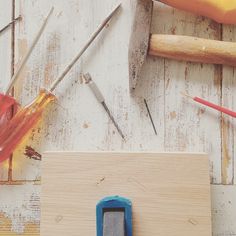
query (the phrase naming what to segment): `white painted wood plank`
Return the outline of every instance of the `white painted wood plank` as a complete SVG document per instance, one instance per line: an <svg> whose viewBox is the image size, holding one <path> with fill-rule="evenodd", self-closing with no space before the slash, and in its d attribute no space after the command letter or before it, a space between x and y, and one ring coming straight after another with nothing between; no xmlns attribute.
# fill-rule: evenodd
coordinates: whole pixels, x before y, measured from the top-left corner
<svg viewBox="0 0 236 236"><path fill-rule="evenodd" d="M179 62L171 60L165 60L163 80L165 81L165 92L164 97L165 107L164 111L165 115L165 151L202 151L210 154L211 172L212 183L221 183L221 142L220 117L219 113L209 110L182 97L181 92L187 92L194 96L196 95L217 103L220 101L220 86L219 67L212 65L204 65L199 63ZM181 11L175 10L162 4L156 4L153 16L153 29L152 33L162 33L180 35L188 35L214 39L218 39L220 34L220 28L216 24L209 20L204 18L195 16Z"/></svg>
<svg viewBox="0 0 236 236"><path fill-rule="evenodd" d="M3 32L0 36L0 92L4 92L11 77L11 26L10 28ZM5 10L0 12L0 29L1 29L11 21L12 9L11 5L11 1L0 0L0 9L4 9ZM0 165L0 181L3 180L7 180L8 176L8 162L3 162L5 163Z"/></svg>
<svg viewBox="0 0 236 236"><path fill-rule="evenodd" d="M236 169L235 160L235 142L236 126L235 119L224 114L222 117L222 184L235 184L234 179L234 174ZM236 111L235 95L236 89L236 80L235 69L232 67L226 67L226 65L223 69L222 93L222 105ZM223 26L223 40L228 41L236 41L236 26Z"/></svg>
<svg viewBox="0 0 236 236"><path fill-rule="evenodd" d="M13 236L17 235L34 236L39 235L40 210L40 203L39 199L41 186L30 184L19 186L0 186L0 236Z"/></svg>
<svg viewBox="0 0 236 236"><path fill-rule="evenodd" d="M232 236L236 235L236 226L235 222L236 216L236 186L220 186L214 185L216 186L212 186L212 206L213 228L213 235L216 236Z"/></svg>

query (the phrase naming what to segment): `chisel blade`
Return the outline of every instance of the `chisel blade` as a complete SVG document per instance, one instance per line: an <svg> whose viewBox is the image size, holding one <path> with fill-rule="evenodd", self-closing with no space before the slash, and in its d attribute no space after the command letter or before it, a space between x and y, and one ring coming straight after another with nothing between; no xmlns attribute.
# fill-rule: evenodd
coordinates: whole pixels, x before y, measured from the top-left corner
<svg viewBox="0 0 236 236"><path fill-rule="evenodd" d="M125 236L125 225L124 212L122 211L106 211L108 212L104 212L103 219L103 236Z"/></svg>

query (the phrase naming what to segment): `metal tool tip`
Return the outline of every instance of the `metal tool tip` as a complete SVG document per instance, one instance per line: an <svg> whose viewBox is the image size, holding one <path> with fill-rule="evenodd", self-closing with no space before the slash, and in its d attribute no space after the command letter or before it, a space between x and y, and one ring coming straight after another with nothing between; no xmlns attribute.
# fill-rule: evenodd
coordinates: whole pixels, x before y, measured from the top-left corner
<svg viewBox="0 0 236 236"><path fill-rule="evenodd" d="M90 83L88 82L92 80L90 73L85 73L87 74L83 74L82 77L84 79L85 83Z"/></svg>
<svg viewBox="0 0 236 236"><path fill-rule="evenodd" d="M122 3L121 3L119 4L118 4L112 12L110 16L112 16L117 12L120 7L121 7Z"/></svg>
<svg viewBox="0 0 236 236"><path fill-rule="evenodd" d="M122 4L123 3L119 3L115 9L116 10L120 8Z"/></svg>
<svg viewBox="0 0 236 236"><path fill-rule="evenodd" d="M54 10L54 6L52 6L50 10L50 15Z"/></svg>
<svg viewBox="0 0 236 236"><path fill-rule="evenodd" d="M50 9L50 10L47 16L46 17L45 21L47 22L51 16L54 10L54 6L53 5Z"/></svg>

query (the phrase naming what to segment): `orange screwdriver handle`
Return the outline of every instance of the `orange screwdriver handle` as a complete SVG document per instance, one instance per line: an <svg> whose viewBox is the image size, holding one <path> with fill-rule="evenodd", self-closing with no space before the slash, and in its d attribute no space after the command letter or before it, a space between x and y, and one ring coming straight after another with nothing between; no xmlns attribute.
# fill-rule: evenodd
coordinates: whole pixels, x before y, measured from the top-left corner
<svg viewBox="0 0 236 236"><path fill-rule="evenodd" d="M183 0L159 0L159 1L176 8L194 13L196 14L205 16L210 18L220 23L229 24L236 24L236 0L187 0L189 1Z"/></svg>
<svg viewBox="0 0 236 236"><path fill-rule="evenodd" d="M38 96L33 102L33 103L26 107L20 109L17 113L7 124L7 125L0 130L0 163L8 159L18 145L22 142L25 137L38 123L41 119L43 111L45 110L48 104L55 100L55 96L48 92L43 89Z"/></svg>

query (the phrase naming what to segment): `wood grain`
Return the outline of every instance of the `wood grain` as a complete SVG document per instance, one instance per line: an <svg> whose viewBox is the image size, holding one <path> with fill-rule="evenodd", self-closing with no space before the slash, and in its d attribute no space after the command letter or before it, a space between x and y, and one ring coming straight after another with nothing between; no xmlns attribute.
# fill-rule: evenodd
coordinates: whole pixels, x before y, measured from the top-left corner
<svg viewBox="0 0 236 236"><path fill-rule="evenodd" d="M158 56L172 59L179 60L212 64L221 64L233 66L236 66L236 43L230 42L224 42L217 40L211 40L202 38L194 37L179 35L152 34L150 38L149 54L153 56Z"/></svg>
<svg viewBox="0 0 236 236"><path fill-rule="evenodd" d="M104 197L108 196L117 195L123 196L131 200L133 205L133 225L134 235L141 236L153 235L168 236L193 235L194 236L211 236L211 214L209 170L207 155L201 154L188 154L128 153L73 153L54 152L43 155L42 170L43 177L42 182L41 213L41 236L61 236L67 234L72 236L79 235L95 235L96 228L95 217L95 209L96 203Z"/></svg>

